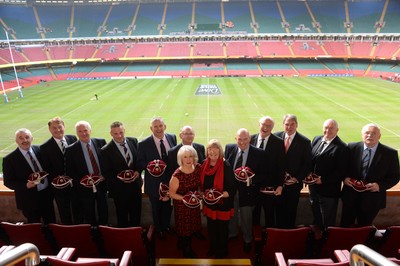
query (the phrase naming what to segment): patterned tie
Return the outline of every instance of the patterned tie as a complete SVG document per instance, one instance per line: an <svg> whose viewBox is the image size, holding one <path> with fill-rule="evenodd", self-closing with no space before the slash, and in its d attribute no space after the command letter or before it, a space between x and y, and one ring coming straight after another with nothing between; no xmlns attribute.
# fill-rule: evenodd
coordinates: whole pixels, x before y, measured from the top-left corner
<svg viewBox="0 0 400 266"><path fill-rule="evenodd" d="M364 157L362 159L362 175L363 179L365 179L367 175L368 170L371 157L371 150L372 149L368 148L364 150Z"/></svg>
<svg viewBox="0 0 400 266"><path fill-rule="evenodd" d="M164 162L167 162L167 154L165 146L162 139L161 138L160 143L161 157Z"/></svg>
<svg viewBox="0 0 400 266"><path fill-rule="evenodd" d="M93 171L93 175L95 175L95 176L100 174L100 171L97 163L91 148L88 142L87 145L86 145L89 156Z"/></svg>
<svg viewBox="0 0 400 266"><path fill-rule="evenodd" d="M36 161L33 157L30 151L27 152L27 153L29 157L33 167L34 172L39 172L40 170Z"/></svg>
<svg viewBox="0 0 400 266"><path fill-rule="evenodd" d="M61 149L62 153L65 154L66 147L65 142L63 139L61 141L60 139Z"/></svg>
<svg viewBox="0 0 400 266"><path fill-rule="evenodd" d="M121 144L120 144L123 148L125 156L126 163L127 163L129 167L131 163L131 158L127 148L125 142Z"/></svg>
<svg viewBox="0 0 400 266"><path fill-rule="evenodd" d="M241 151L239 156L237 160L235 165L235 169L240 168L243 164L243 155L244 151Z"/></svg>
<svg viewBox="0 0 400 266"><path fill-rule="evenodd" d="M265 139L263 138L261 141L260 145L259 146L260 149L264 149L264 143Z"/></svg>
<svg viewBox="0 0 400 266"><path fill-rule="evenodd" d="M322 141L317 151L317 155L318 155L322 153L325 147L326 143L325 141Z"/></svg>
<svg viewBox="0 0 400 266"><path fill-rule="evenodd" d="M285 152L287 153L288 150L290 145L290 137L288 137L290 136L286 137L285 142Z"/></svg>

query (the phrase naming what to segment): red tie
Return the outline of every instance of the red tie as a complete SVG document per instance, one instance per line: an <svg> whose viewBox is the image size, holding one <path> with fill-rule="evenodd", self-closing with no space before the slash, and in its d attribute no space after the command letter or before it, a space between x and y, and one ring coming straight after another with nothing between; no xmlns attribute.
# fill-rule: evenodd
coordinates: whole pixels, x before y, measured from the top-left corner
<svg viewBox="0 0 400 266"><path fill-rule="evenodd" d="M287 153L288 150L290 145L290 137L287 137L285 141L285 152Z"/></svg>
<svg viewBox="0 0 400 266"><path fill-rule="evenodd" d="M97 163L95 159L94 155L90 146L89 143L86 145L90 160L92 165L93 171L93 175L99 175L100 173L100 171Z"/></svg>

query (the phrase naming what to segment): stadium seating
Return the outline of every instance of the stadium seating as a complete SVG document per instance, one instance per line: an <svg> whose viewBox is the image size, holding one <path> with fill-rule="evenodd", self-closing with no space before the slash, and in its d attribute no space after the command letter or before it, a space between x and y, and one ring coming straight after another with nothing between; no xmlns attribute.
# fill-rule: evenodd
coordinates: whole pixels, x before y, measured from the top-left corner
<svg viewBox="0 0 400 266"><path fill-rule="evenodd" d="M300 259L309 258L313 255L310 253L312 244L313 236L312 232L310 227L300 227L302 228L290 229L284 229L266 228L264 232L260 243L257 244L256 256L255 260L258 265L273 265L275 261L275 252L279 252L283 253L285 257L289 259L293 259L297 258Z"/></svg>
<svg viewBox="0 0 400 266"><path fill-rule="evenodd" d="M98 246L98 239L96 239L96 232L89 224L71 225L49 224L49 228L53 236L58 247L74 247L76 250L76 257L100 257L100 254Z"/></svg>
<svg viewBox="0 0 400 266"><path fill-rule="evenodd" d="M40 223L24 224L15 224L6 222L2 222L1 225L7 235L8 239L10 240L10 244L16 246L26 243L31 243L35 245L40 250L41 254L52 255L57 254L57 250L53 244L52 246L51 238L48 231L46 227L42 226Z"/></svg>
<svg viewBox="0 0 400 266"><path fill-rule="evenodd" d="M364 226L366 227L354 228L330 227L324 232L322 247L317 253L320 258L327 258L333 255L335 250L342 249L346 249L350 250L354 245L359 244L364 244L368 245L375 234L376 228L372 226Z"/></svg>
<svg viewBox="0 0 400 266"><path fill-rule="evenodd" d="M152 225L149 230L144 230L140 227L120 228L116 228L104 226L99 226L99 230L103 245L106 256L111 257L115 257L119 258L123 256L123 253L127 250L133 251L132 258L132 263L135 265L151 266L155 265L154 240L154 228Z"/></svg>

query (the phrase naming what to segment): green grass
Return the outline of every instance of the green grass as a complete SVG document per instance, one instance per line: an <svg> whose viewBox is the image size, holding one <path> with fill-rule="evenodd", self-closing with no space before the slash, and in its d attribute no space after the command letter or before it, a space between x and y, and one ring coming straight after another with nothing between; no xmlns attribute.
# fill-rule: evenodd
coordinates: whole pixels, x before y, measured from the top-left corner
<svg viewBox="0 0 400 266"><path fill-rule="evenodd" d="M274 78L227 78L106 80L60 81L41 84L23 90L24 98L18 98L18 92L8 93L10 103L0 103L0 159L16 148L14 133L18 128L25 127L32 131L34 138L34 144L41 144L50 137L47 126L47 121L54 116L60 116L66 121L66 133L74 134L74 124L80 120L87 120L92 126L92 136L110 139L109 124L117 119L126 125L127 135L142 139L150 134L149 123L153 116L164 116L168 132L177 134L182 126L188 124L193 126L196 131L196 142L206 144L210 138L219 138L223 145L234 142L235 133L238 128L245 127L255 134L258 130L258 119L264 115L271 115L276 121L274 131L282 131L282 116L288 112L298 115L299 124L298 131L311 138L322 133L322 123L329 117L337 120L340 128L339 135L346 142L361 140L361 127L368 123L376 123L381 126L382 137L381 142L399 150L400 146L400 125L398 117L400 113L400 85L383 80L366 78L286 78L278 77ZM218 96L195 96L195 91L200 84L217 84L223 93ZM100 96L98 101L93 99L96 92Z"/></svg>

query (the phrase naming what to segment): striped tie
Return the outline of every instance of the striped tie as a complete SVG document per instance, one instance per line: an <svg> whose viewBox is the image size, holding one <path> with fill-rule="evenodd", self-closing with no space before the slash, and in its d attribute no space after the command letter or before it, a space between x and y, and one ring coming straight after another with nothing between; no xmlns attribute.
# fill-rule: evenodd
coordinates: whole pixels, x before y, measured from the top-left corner
<svg viewBox="0 0 400 266"><path fill-rule="evenodd" d="M29 157L33 167L34 172L39 172L40 170L36 161L33 157L30 151L27 152L27 153Z"/></svg>
<svg viewBox="0 0 400 266"><path fill-rule="evenodd" d="M368 170L371 157L371 150L372 149L368 148L364 150L364 157L362 159L362 175L363 179L365 179L367 175Z"/></svg>
<svg viewBox="0 0 400 266"><path fill-rule="evenodd" d="M65 154L66 147L65 142L64 140L60 140L61 148L62 153Z"/></svg>
<svg viewBox="0 0 400 266"><path fill-rule="evenodd" d="M89 143L86 145L89 156L93 171L93 175L99 175L100 173L100 171L97 163L91 148L89 144Z"/></svg>
<svg viewBox="0 0 400 266"><path fill-rule="evenodd" d="M130 168L131 160L131 158L125 143L121 143L123 144L120 144L123 148L125 156L126 163L127 163Z"/></svg>

